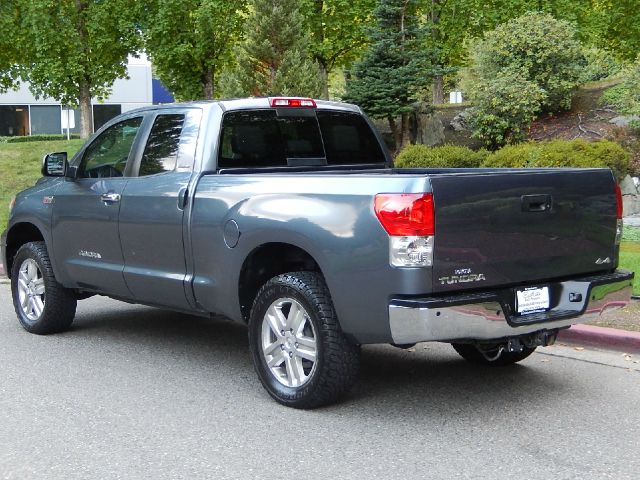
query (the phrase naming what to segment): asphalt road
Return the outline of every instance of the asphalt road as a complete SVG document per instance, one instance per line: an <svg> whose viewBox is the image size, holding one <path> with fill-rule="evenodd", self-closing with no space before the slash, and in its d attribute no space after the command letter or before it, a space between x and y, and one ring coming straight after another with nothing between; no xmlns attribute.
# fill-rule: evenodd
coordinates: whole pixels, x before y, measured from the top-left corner
<svg viewBox="0 0 640 480"><path fill-rule="evenodd" d="M44 338L22 331L13 312L7 283L0 284L0 479L250 479L371 479L382 478L485 479L640 479L640 363L619 353L581 350L559 345L545 349L516 366L495 370L468 365L447 345L419 344L412 353L386 346L364 347L362 380L342 404L313 411L298 411L279 406L264 392L254 374L246 344L246 328L221 319L208 320L97 298L81 301L72 331Z"/></svg>

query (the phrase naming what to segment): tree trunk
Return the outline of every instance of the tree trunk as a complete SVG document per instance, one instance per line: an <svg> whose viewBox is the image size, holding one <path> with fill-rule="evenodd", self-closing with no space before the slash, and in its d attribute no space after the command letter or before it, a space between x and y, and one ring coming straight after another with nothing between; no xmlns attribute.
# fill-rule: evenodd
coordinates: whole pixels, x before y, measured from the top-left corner
<svg viewBox="0 0 640 480"><path fill-rule="evenodd" d="M321 98L329 100L328 83L328 59L323 54L317 53L315 59L319 65L321 84ZM323 45L325 41L324 23L321 21L315 23L313 27L313 35L317 44ZM314 0L313 8L313 12L317 19L323 19L324 0Z"/></svg>
<svg viewBox="0 0 640 480"><path fill-rule="evenodd" d="M440 29L440 12L443 4L442 0L432 0L430 16L431 20L431 34L434 45L440 45L442 40L442 33ZM444 103L444 90L443 75L435 75L432 82L432 103L435 105Z"/></svg>
<svg viewBox="0 0 640 480"><path fill-rule="evenodd" d="M325 63L318 59L318 63L319 67L322 90L321 93L321 98L328 100L329 99L328 82L328 71Z"/></svg>
<svg viewBox="0 0 640 480"><path fill-rule="evenodd" d="M213 71L210 67L205 73L203 81L203 91L205 100L213 100L215 91L214 80L214 75Z"/></svg>
<svg viewBox="0 0 640 480"><path fill-rule="evenodd" d="M90 83L87 79L83 79L80 83L79 88L79 99L81 132L80 134L82 139L88 138L93 132L93 115L91 101Z"/></svg>
<svg viewBox="0 0 640 480"><path fill-rule="evenodd" d="M433 77L432 88L432 101L434 105L443 104L445 100L444 99L444 84L442 75L437 75Z"/></svg>
<svg viewBox="0 0 640 480"><path fill-rule="evenodd" d="M402 131L398 127L393 117L389 116L387 118L394 140L394 155L400 151L400 147L402 143Z"/></svg>
<svg viewBox="0 0 640 480"><path fill-rule="evenodd" d="M401 118L401 137L400 148L397 150L400 151L411 143L410 119L410 114L404 113Z"/></svg>
<svg viewBox="0 0 640 480"><path fill-rule="evenodd" d="M82 72L78 81L78 98L80 110L81 138L88 138L93 132L93 115L91 101L91 88L92 84L91 79L88 74L88 66L84 63ZM85 19L85 12L88 7L86 0L75 0L75 4L77 12L76 31L79 37L81 48L86 52L88 48L88 31Z"/></svg>

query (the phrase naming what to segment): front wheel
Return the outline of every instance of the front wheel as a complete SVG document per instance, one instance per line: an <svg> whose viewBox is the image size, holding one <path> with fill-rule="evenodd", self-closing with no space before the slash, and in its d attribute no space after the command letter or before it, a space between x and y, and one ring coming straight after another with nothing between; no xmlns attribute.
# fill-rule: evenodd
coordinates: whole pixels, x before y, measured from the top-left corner
<svg viewBox="0 0 640 480"><path fill-rule="evenodd" d="M284 405L297 408L313 408L332 403L345 394L355 381L359 368L359 348L348 341L340 328L327 287L321 275L315 272L292 272L274 277L263 286L258 293L251 312L249 327L249 340L254 366L265 389L275 400Z"/></svg>
<svg viewBox="0 0 640 480"><path fill-rule="evenodd" d="M45 242L30 242L21 247L14 258L11 275L11 285L14 307L19 320L24 329L34 334L46 334L59 332L68 328L71 324L75 315L77 302L74 293L60 285L55 278L46 247Z"/></svg>
<svg viewBox="0 0 640 480"><path fill-rule="evenodd" d="M529 347L523 346L522 352L510 352L505 349L503 345L498 344L479 347L473 344L462 344L452 343L451 345L461 357L470 362L480 364L494 366L504 366L513 364L525 359L535 351L536 347Z"/></svg>

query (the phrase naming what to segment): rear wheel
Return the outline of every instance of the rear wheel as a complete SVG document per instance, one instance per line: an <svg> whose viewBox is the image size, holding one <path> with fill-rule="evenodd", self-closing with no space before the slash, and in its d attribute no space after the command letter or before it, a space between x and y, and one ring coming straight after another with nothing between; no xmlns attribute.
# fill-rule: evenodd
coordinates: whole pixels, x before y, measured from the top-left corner
<svg viewBox="0 0 640 480"><path fill-rule="evenodd" d="M313 408L332 403L345 394L355 381L359 368L359 348L348 341L341 331L328 290L321 275L314 272L294 272L276 276L267 282L258 293L252 309L249 327L249 339L254 366L265 389L278 403L297 408Z"/></svg>
<svg viewBox="0 0 640 480"><path fill-rule="evenodd" d="M14 307L22 327L29 332L37 334L46 334L59 332L68 328L71 324L75 315L77 302L73 291L66 289L56 281L46 247L44 242L31 242L22 246L18 251L14 259L11 275L11 285Z"/></svg>
<svg viewBox="0 0 640 480"><path fill-rule="evenodd" d="M495 366L503 366L513 364L525 359L535 351L536 347L529 347L523 346L522 352L508 352L503 344L487 345L478 346L473 344L463 344L451 343L452 347L456 350L456 352L466 360L473 363Z"/></svg>

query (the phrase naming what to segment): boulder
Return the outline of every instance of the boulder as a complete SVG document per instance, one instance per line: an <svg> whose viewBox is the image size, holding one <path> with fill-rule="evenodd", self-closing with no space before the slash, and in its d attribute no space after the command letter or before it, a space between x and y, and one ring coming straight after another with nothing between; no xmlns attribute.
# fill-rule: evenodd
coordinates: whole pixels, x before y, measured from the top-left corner
<svg viewBox="0 0 640 480"><path fill-rule="evenodd" d="M638 195L640 192L637 185L636 181L629 175L627 175L620 184L621 193L624 195Z"/></svg>
<svg viewBox="0 0 640 480"><path fill-rule="evenodd" d="M430 146L434 146L443 144L445 140L443 121L435 114L431 113L432 114L420 114L418 117L419 126L417 143L421 143Z"/></svg>
<svg viewBox="0 0 640 480"><path fill-rule="evenodd" d="M465 131L470 129L469 124L469 119L472 114L472 109L469 108L462 111L455 116L450 122L450 126L453 130L458 131Z"/></svg>
<svg viewBox="0 0 640 480"><path fill-rule="evenodd" d="M618 116L613 118L608 122L610 123L620 127L628 127L631 121L640 121L640 116L634 115L630 115L628 116Z"/></svg>

